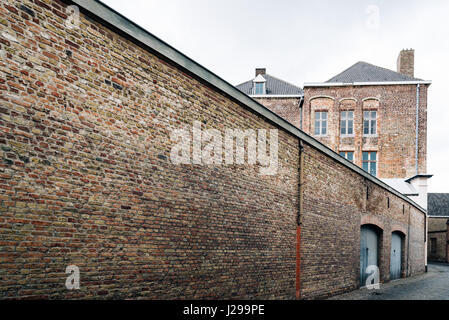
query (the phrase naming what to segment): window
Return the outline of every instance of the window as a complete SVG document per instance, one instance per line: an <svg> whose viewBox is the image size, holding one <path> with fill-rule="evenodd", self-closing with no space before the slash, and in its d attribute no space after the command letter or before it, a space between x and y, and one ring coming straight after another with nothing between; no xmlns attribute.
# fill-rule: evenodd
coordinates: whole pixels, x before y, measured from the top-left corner
<svg viewBox="0 0 449 320"><path fill-rule="evenodd" d="M315 112L315 135L326 135L327 133L327 112Z"/></svg>
<svg viewBox="0 0 449 320"><path fill-rule="evenodd" d="M366 171L370 173L371 175L376 176L376 168L377 156L377 152L363 152L362 155L362 168Z"/></svg>
<svg viewBox="0 0 449 320"><path fill-rule="evenodd" d="M342 111L341 114L341 120L340 125L341 135L353 135L354 133L353 129L354 117L354 112L352 111Z"/></svg>
<svg viewBox="0 0 449 320"><path fill-rule="evenodd" d="M431 252L432 254L436 254L437 250L437 242L436 240L438 239L434 238L431 238Z"/></svg>
<svg viewBox="0 0 449 320"><path fill-rule="evenodd" d="M347 159L348 161L353 162L354 158L354 152L352 151L341 151L340 153L340 157L341 156Z"/></svg>
<svg viewBox="0 0 449 320"><path fill-rule="evenodd" d="M256 82L255 85L255 94L257 95L261 95L265 93L264 90L265 92L264 88L265 84L264 82Z"/></svg>
<svg viewBox="0 0 449 320"><path fill-rule="evenodd" d="M365 111L363 112L364 118L364 135L376 135L377 133L376 128L377 130L377 111Z"/></svg>

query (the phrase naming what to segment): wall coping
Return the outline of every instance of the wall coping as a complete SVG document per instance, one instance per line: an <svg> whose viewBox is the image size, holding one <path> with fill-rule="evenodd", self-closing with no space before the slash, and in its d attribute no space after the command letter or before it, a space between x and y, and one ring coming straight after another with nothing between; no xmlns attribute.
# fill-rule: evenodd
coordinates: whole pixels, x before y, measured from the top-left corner
<svg viewBox="0 0 449 320"><path fill-rule="evenodd" d="M281 95L267 94L263 94L261 95L249 95L250 97L255 98L301 98L305 96L301 95Z"/></svg>
<svg viewBox="0 0 449 320"><path fill-rule="evenodd" d="M304 87L330 87L353 86L373 86L396 85L407 85L426 84L430 85L432 82L429 80L417 80L413 81L393 81L359 82L353 82L349 83L337 82L308 82L304 83Z"/></svg>
<svg viewBox="0 0 449 320"><path fill-rule="evenodd" d="M349 168L368 180L404 200L424 214L426 214L426 210L421 207L415 202L383 182L347 160L323 144L288 122L229 83L149 32L100 1L96 0L63 0L79 6L81 12L94 17L107 26L111 26L119 31L123 34L137 41L147 47L199 78L211 85L245 106L267 119L274 124L335 160L341 164Z"/></svg>

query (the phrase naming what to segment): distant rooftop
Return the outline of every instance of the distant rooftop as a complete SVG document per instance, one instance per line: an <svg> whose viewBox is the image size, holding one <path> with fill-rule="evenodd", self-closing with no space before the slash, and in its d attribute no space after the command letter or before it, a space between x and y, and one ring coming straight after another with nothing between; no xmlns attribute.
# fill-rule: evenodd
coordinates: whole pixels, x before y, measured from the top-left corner
<svg viewBox="0 0 449 320"><path fill-rule="evenodd" d="M256 79L260 79L261 75L266 81L265 83L266 89L265 95L290 95L303 96L304 92L302 88L299 87L285 81L277 78L271 75L264 73L266 74L258 74ZM236 86L239 90L248 95L254 95L253 91L254 79L247 81Z"/></svg>
<svg viewBox="0 0 449 320"><path fill-rule="evenodd" d="M428 206L427 210L429 216L436 216L434 217L443 216L449 216L449 193L428 193Z"/></svg>
<svg viewBox="0 0 449 320"><path fill-rule="evenodd" d="M396 72L385 68L380 67L361 61L356 63L350 67L339 74L325 82L328 83L342 83L365 82L380 82L403 81L421 81L421 79L414 78L401 73Z"/></svg>

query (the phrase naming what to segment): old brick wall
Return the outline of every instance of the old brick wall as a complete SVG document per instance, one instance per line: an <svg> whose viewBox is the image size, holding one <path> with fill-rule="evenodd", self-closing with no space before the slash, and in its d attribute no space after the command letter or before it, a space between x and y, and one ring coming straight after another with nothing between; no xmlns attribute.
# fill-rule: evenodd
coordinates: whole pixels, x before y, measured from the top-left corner
<svg viewBox="0 0 449 320"><path fill-rule="evenodd" d="M300 110L299 106L300 102L300 98L278 98L271 97L267 98L255 98L256 102L257 101L279 116L283 118L295 126L299 128L300 126Z"/></svg>
<svg viewBox="0 0 449 320"><path fill-rule="evenodd" d="M196 119L206 128L271 129L272 125L209 87L82 14L79 28L65 28L65 9L62 1L25 1L26 9L17 2L0 3L1 50L5 55L1 62L1 108L0 133L1 155L0 290L2 297L92 298L293 298L295 294L295 239L296 235L298 140L284 132L279 133L279 173L274 176L261 176L257 167L241 165L227 166L173 165L170 161L170 151L175 142L170 139L170 131L179 128L189 128ZM68 292L65 287L65 267L72 264L78 265L81 273L81 290Z"/></svg>
<svg viewBox="0 0 449 320"><path fill-rule="evenodd" d="M304 87L304 118L303 131L314 136L314 110L328 111L328 134L324 137L315 137L335 151L354 151L354 164L362 166L362 151L377 151L378 161L377 176L383 178L407 178L416 174L415 163L416 85L387 85L383 86L355 86L333 87ZM427 93L428 85L420 85L419 131L419 173L426 173L427 135ZM377 137L363 137L363 110L378 110ZM341 110L354 110L354 137L340 137L340 114Z"/></svg>
<svg viewBox="0 0 449 320"><path fill-rule="evenodd" d="M302 283L302 298L324 297L359 288L360 252L360 226L371 223L382 229L379 258L380 282L389 281L391 237L392 231L400 231L404 235L402 267L402 276L418 274L424 271L424 214L403 200L393 195L349 169L327 157L313 148L306 146L304 150L304 176L302 182L304 190L303 198L302 225L301 277L304 279Z"/></svg>
<svg viewBox="0 0 449 320"><path fill-rule="evenodd" d="M423 270L423 242L419 240L422 213L405 202L311 146L305 146L304 194L299 197L299 138L279 129L279 169L275 176L260 175L258 165L175 165L170 162L170 152L175 143L170 136L174 129L190 129L194 121L199 121L204 129L276 129L273 124L196 77L81 13L79 28L66 28L65 3L56 0L0 2L0 114L0 211L0 298L193 298L197 299L220 298L295 298L296 222L300 199L304 202L301 277L303 298L315 298L355 288L358 284L360 225L369 221L380 224L384 231L384 251L388 250L390 232L396 228L411 236L411 272ZM73 264L81 269L81 290L70 291L65 288L66 267ZM388 258L383 253L382 271L384 281ZM389 196L393 208L383 208ZM411 229L406 229L408 213L411 217ZM369 188L371 196L366 201L365 187Z"/></svg>

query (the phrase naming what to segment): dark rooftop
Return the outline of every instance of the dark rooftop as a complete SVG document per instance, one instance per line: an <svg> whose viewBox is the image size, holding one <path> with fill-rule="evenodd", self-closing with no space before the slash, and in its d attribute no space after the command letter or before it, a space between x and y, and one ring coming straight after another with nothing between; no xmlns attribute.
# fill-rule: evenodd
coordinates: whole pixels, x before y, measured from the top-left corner
<svg viewBox="0 0 449 320"><path fill-rule="evenodd" d="M449 216L449 193L428 193L428 206L427 210L429 216Z"/></svg>
<svg viewBox="0 0 449 320"><path fill-rule="evenodd" d="M413 78L404 74L399 73L385 68L379 67L362 61L358 62L339 74L328 80L327 83L332 82L346 83L361 82L374 82L407 81L419 81L422 79Z"/></svg>
<svg viewBox="0 0 449 320"><path fill-rule="evenodd" d="M266 82L266 95L299 95L303 96L304 92L302 88L299 87L277 78L268 74L261 75L265 78ZM239 90L248 95L253 95L252 91L253 87L253 80L250 80L236 86Z"/></svg>

